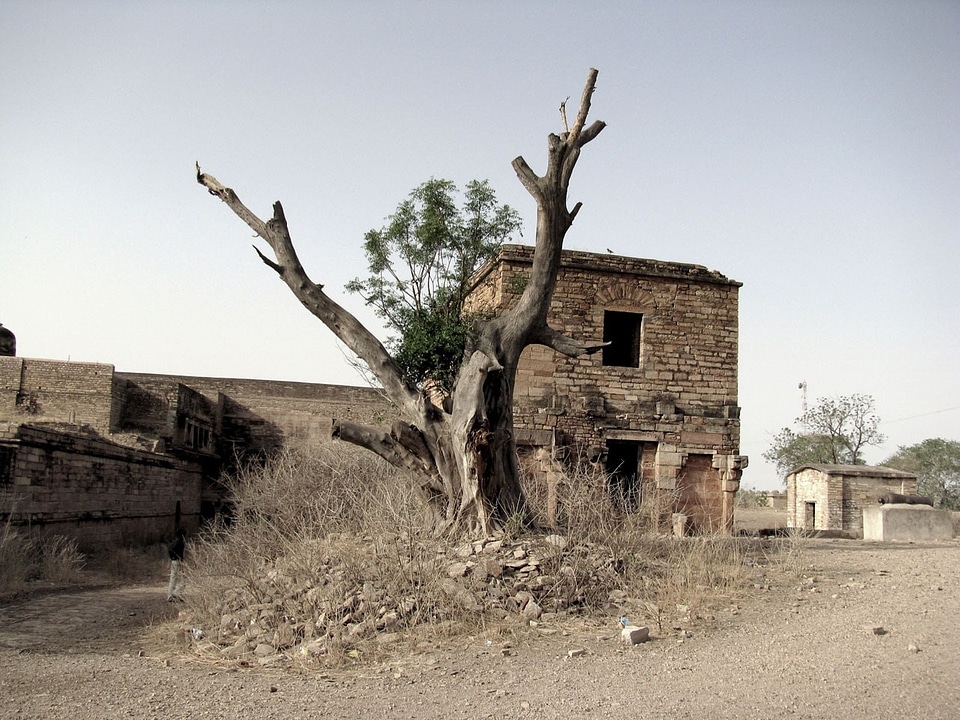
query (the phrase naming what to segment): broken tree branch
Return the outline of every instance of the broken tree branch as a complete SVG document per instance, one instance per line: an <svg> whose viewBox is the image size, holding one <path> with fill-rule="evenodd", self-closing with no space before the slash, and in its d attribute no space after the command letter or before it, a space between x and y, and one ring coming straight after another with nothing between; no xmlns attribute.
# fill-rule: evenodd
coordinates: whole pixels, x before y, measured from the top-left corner
<svg viewBox="0 0 960 720"><path fill-rule="evenodd" d="M345 441L371 451L398 468L408 471L419 477L434 478L439 487L443 487L435 466L428 454L424 457L417 451L405 446L400 439L382 429L351 422L333 419L331 429L331 437Z"/></svg>
<svg viewBox="0 0 960 720"><path fill-rule="evenodd" d="M550 327L543 327L533 336L532 341L546 346L568 357L578 357L585 354L592 354L610 345L610 342L586 343L576 340Z"/></svg>
<svg viewBox="0 0 960 720"><path fill-rule="evenodd" d="M582 97L577 117L569 134L574 141L578 139L586 121L590 106L593 92L595 91L598 72L595 68L590 68Z"/></svg>
<svg viewBox="0 0 960 720"><path fill-rule="evenodd" d="M404 377L399 367L379 340L350 313L323 293L323 286L315 283L309 278L298 258L291 238L281 203L274 202L272 219L265 223L243 203L232 189L223 185L213 176L202 172L197 162L197 181L213 195L218 197L261 238L269 244L275 255L276 262L269 260L258 250L261 259L274 269L302 304L319 319L352 351L365 362L391 399L397 404L404 416L417 423L423 418L424 404L422 396Z"/></svg>

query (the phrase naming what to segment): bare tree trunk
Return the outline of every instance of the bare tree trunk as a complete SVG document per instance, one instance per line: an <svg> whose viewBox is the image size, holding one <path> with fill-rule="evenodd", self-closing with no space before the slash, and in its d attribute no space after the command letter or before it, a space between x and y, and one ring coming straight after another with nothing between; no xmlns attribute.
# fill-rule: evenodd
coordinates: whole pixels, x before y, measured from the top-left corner
<svg viewBox="0 0 960 720"><path fill-rule="evenodd" d="M548 167L543 177L537 176L520 156L512 164L519 178L538 204L536 245L530 279L517 305L505 314L478 325L476 343L460 369L451 399L450 413L436 406L425 393L409 384L383 346L356 318L323 293L322 287L308 278L297 257L280 203L275 202L273 218L265 223L242 204L235 192L197 168L197 181L219 197L271 247L275 261L257 251L263 261L279 275L303 305L324 323L369 367L408 424L396 423L391 431L334 421L333 436L371 450L414 477L425 498L436 511L438 532L458 529L484 534L513 517L528 518L520 481L513 427L513 391L520 354L528 344L542 344L570 357L597 351L603 343L586 344L549 328L546 320L559 270L563 239L581 206L567 210L567 190L581 147L597 136L605 124L598 121L585 127L598 71L590 69L577 117L571 130L548 136Z"/></svg>

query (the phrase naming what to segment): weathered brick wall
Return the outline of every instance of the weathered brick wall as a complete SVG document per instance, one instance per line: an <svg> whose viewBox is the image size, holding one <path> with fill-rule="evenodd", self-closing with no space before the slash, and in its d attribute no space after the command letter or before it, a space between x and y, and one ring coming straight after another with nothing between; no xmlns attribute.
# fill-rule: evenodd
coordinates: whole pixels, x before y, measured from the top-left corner
<svg viewBox="0 0 960 720"><path fill-rule="evenodd" d="M117 378L121 393L119 429L123 431L138 432L158 437L171 436L175 420L180 384L165 377L161 379L151 378L152 382L132 382L122 373L117 373Z"/></svg>
<svg viewBox="0 0 960 720"><path fill-rule="evenodd" d="M690 530L696 532L716 532L724 529L722 524L723 512L723 495L720 484L716 479L716 473L712 467L712 456L703 454L690 454L678 479L676 491L678 497L677 510L687 516Z"/></svg>
<svg viewBox="0 0 960 720"><path fill-rule="evenodd" d="M39 427L0 422L0 444L12 458L8 472L0 480L0 513L14 524L39 533L74 535L85 548L129 542L148 542L169 539L175 530L178 502L182 526L191 529L198 527L200 513L201 475L200 467L173 458L130 449L99 438L78 436Z"/></svg>
<svg viewBox="0 0 960 720"><path fill-rule="evenodd" d="M550 325L576 339L600 342L603 333L604 311L611 310L643 314L642 354L639 368L603 366L601 353L570 359L540 345L525 349L518 370L515 399L522 425L550 429L561 426L572 444L584 446L601 442L603 427L667 433L687 448L734 454L739 447L738 386L738 292L740 284L699 266L565 251L549 317ZM492 302L505 309L513 306L522 292L532 256L528 247L506 246L500 260L470 297L469 309L478 309ZM665 400L671 404L669 413L658 412L657 404Z"/></svg>
<svg viewBox="0 0 960 720"><path fill-rule="evenodd" d="M642 315L639 367L604 366L602 352L571 359L541 345L525 348L518 367L514 407L518 440L550 438L554 442L592 455L610 439L659 444L655 472L659 489L674 492L680 475L686 476L687 494L696 492L696 523L701 526L728 527L733 515L732 493L738 488L739 474L746 461L739 457L740 427L738 400L738 297L740 284L702 266L564 251L548 321L552 327L577 340L599 343L603 339L605 311ZM523 292L532 261L532 247L504 246L498 260L482 271L480 281L468 300L467 309L477 311L493 307L499 312L514 306ZM689 458L701 455L714 456L708 467L684 469ZM691 478L696 478L697 489L690 489ZM728 461L718 461L716 456L728 456Z"/></svg>
<svg viewBox="0 0 960 720"><path fill-rule="evenodd" d="M80 425L87 425L103 433L109 432L118 410L114 402L114 367L108 364L48 360L16 357L0 357L0 421L65 422Z"/></svg>
<svg viewBox="0 0 960 720"><path fill-rule="evenodd" d="M20 393L23 361L21 357L0 356L0 421L11 421L18 417L18 401Z"/></svg>

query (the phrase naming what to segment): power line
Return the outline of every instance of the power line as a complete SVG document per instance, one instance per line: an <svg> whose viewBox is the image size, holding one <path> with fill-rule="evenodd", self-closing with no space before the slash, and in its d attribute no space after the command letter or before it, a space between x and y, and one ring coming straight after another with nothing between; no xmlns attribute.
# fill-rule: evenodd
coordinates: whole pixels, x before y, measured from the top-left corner
<svg viewBox="0 0 960 720"><path fill-rule="evenodd" d="M888 424L924 417L960 409L960 406L955 406L947 408L923 413L907 417L905 417L893 420L883 421Z"/></svg>

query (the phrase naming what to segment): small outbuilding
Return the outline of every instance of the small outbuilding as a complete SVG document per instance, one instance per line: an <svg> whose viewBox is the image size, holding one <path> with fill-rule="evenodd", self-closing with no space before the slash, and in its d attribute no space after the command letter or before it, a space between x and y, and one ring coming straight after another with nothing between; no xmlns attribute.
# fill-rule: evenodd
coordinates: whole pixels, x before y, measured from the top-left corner
<svg viewBox="0 0 960 720"><path fill-rule="evenodd" d="M832 532L858 538L863 537L863 510L878 504L878 498L884 494L914 495L917 491L917 478L914 474L885 467L854 465L809 464L797 468L787 475L787 527L792 528Z"/></svg>

